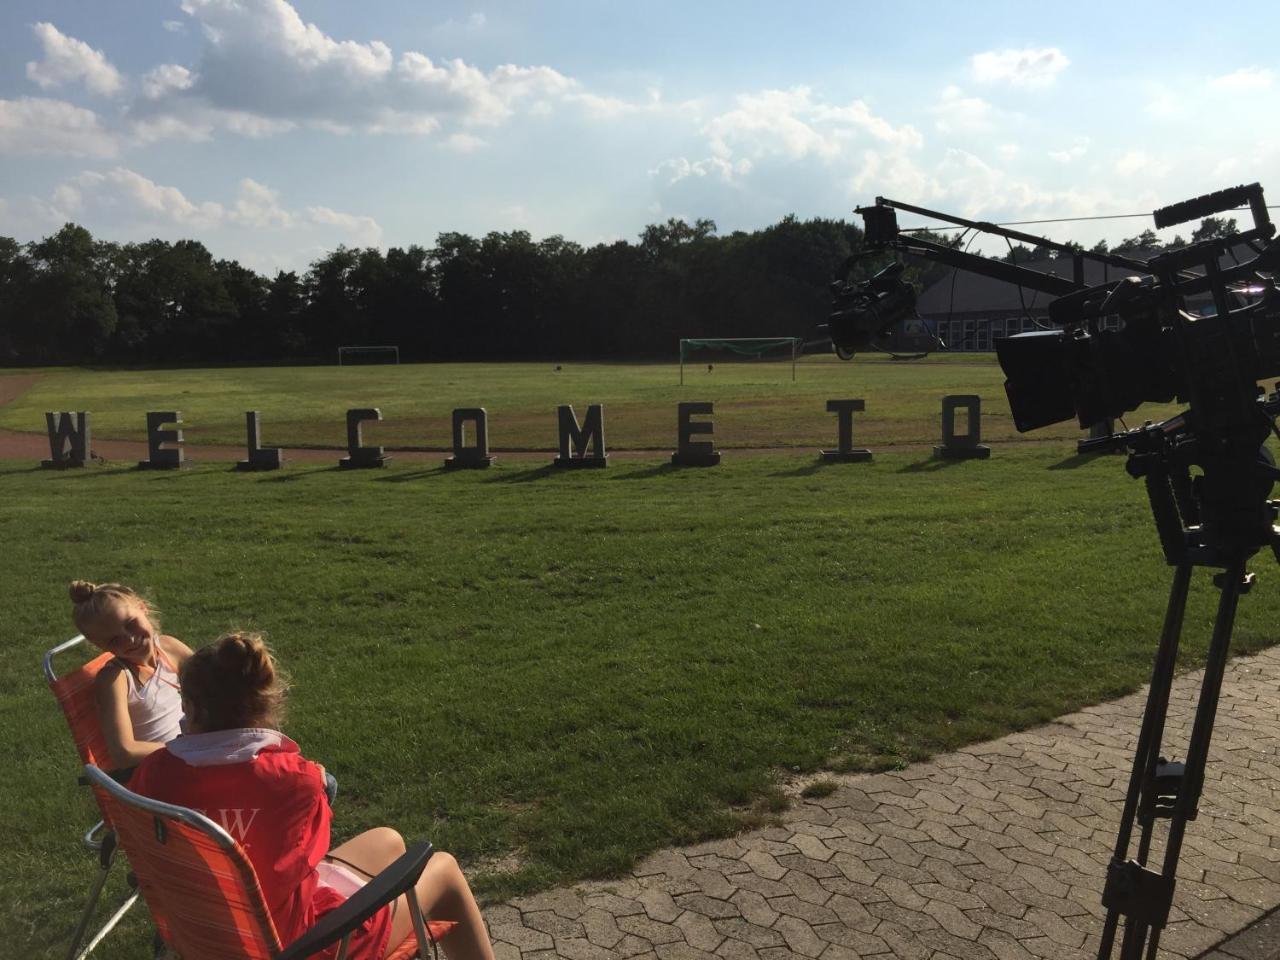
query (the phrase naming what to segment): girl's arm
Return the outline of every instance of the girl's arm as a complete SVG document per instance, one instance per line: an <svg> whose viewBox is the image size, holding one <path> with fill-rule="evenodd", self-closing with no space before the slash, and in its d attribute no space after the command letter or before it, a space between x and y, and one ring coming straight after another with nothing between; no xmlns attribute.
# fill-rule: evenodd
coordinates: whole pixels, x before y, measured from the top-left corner
<svg viewBox="0 0 1280 960"><path fill-rule="evenodd" d="M192 655L193 651L182 641L172 636L162 635L158 641L163 651L171 662L175 670L180 669L183 663Z"/></svg>
<svg viewBox="0 0 1280 960"><path fill-rule="evenodd" d="M118 769L132 768L148 755L162 748L162 743L136 740L133 735L133 728L126 703L127 685L122 669L103 668L95 680L94 692L97 705L100 727L107 745L111 764Z"/></svg>

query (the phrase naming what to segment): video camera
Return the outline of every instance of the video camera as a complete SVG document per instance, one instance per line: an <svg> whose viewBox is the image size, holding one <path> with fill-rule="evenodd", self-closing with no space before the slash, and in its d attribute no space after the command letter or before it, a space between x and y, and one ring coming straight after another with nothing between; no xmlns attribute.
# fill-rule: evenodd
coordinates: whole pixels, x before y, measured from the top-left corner
<svg viewBox="0 0 1280 960"><path fill-rule="evenodd" d="M1259 183L1228 189L1154 211L1155 226L1164 227L1248 205L1255 221L1252 230L1201 242L1143 261L1108 254L1088 253L1040 238L878 197L875 206L857 209L865 220L865 251L848 261L890 250L926 258L1052 295L1048 316L1057 328L996 339L995 343L1015 424L1023 432L1076 417L1083 428L1119 416L1145 402L1186 401L1201 409L1204 427L1223 427L1239 410L1220 409L1229 383L1252 399L1258 379L1280 375L1280 299L1271 275L1280 263L1280 246L1269 243L1274 233ZM837 355L846 360L887 337L896 323L915 314L916 292L903 278L903 263L895 262L866 281L839 280L832 284L833 308L826 327ZM898 231L895 210L906 210L1059 251L1061 263L1071 263L1074 280L990 259ZM1095 285L1083 283L1086 260L1100 261L1136 275ZM1208 296L1214 309L1200 317L1188 311L1188 299ZM1246 262L1221 266L1243 246L1256 254Z"/></svg>

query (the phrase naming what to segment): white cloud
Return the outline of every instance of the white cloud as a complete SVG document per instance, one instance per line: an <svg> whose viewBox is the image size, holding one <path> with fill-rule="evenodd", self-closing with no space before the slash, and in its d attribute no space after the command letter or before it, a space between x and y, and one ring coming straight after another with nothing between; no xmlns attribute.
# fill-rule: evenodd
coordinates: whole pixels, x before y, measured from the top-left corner
<svg viewBox="0 0 1280 960"><path fill-rule="evenodd" d="M486 141L469 133L459 132L449 136L446 141L448 147L458 153L470 153L487 146Z"/></svg>
<svg viewBox="0 0 1280 960"><path fill-rule="evenodd" d="M1004 83L1019 87L1042 87L1053 83L1056 78L1071 62L1058 48L1026 48L984 52L972 56L971 66L974 79L982 83Z"/></svg>
<svg viewBox="0 0 1280 960"><path fill-rule="evenodd" d="M1114 170L1118 175L1131 177L1141 174L1144 178L1157 177L1162 177L1168 174L1173 167L1168 160L1150 155L1140 150L1132 150L1121 155L1114 165Z"/></svg>
<svg viewBox="0 0 1280 960"><path fill-rule="evenodd" d="M186 90L193 85L195 78L187 68L176 64L164 64L154 68L142 78L142 94L148 99L157 99L168 93Z"/></svg>
<svg viewBox="0 0 1280 960"><path fill-rule="evenodd" d="M232 202L191 199L177 187L160 184L133 170L117 166L105 172L86 171L55 187L48 202L29 197L14 206L21 210L24 223L46 229L71 219L81 219L96 232L105 228L143 229L191 236L193 232L242 231L257 238L269 232L320 244L376 245L381 242L382 228L373 217L342 212L323 206L309 206L297 211L282 205L278 191L250 178L241 179Z"/></svg>
<svg viewBox="0 0 1280 960"><path fill-rule="evenodd" d="M187 31L187 25L185 22L176 20L164 20L162 26L168 32L178 34L185 34Z"/></svg>
<svg viewBox="0 0 1280 960"><path fill-rule="evenodd" d="M61 154L104 157L114 155L117 146L114 136L103 126L94 112L63 101L43 98L23 98L16 100L0 100L0 154Z"/></svg>
<svg viewBox="0 0 1280 960"><path fill-rule="evenodd" d="M1076 137L1071 147L1047 152L1048 157L1058 163L1067 164L1085 155L1089 148L1091 141L1087 136Z"/></svg>
<svg viewBox="0 0 1280 960"><path fill-rule="evenodd" d="M665 160L649 172L651 176L663 179L670 185L685 179L711 177L730 183L751 172L752 162L744 158L732 163L722 157L712 157L697 161L692 161L682 157Z"/></svg>
<svg viewBox="0 0 1280 960"><path fill-rule="evenodd" d="M186 227L207 228L224 220L225 212L221 205L213 202L191 202L178 188L161 185L129 169L118 167L106 173L87 171L75 178L70 185L82 202L117 208L135 222L172 224Z"/></svg>
<svg viewBox="0 0 1280 960"><path fill-rule="evenodd" d="M935 125L940 133L978 133L990 131L994 125L995 112L992 105L978 97L967 97L959 87L952 85L944 89L939 101L932 109L936 118Z"/></svg>
<svg viewBox="0 0 1280 960"><path fill-rule="evenodd" d="M382 235L382 227L371 217L342 213L323 206L306 208L305 214L310 223L320 225L328 225L338 227L351 246L374 246L381 243Z"/></svg>
<svg viewBox="0 0 1280 960"><path fill-rule="evenodd" d="M123 81L119 73L102 52L77 39L65 35L49 22L38 22L32 28L44 49L44 60L26 63L26 76L43 89L47 90L81 82L93 93L109 96L121 91Z"/></svg>
<svg viewBox="0 0 1280 960"><path fill-rule="evenodd" d="M278 192L249 178L240 180L238 197L229 213L229 217L232 221L241 225L261 229L287 229L295 225L297 216L280 206Z"/></svg>
<svg viewBox="0 0 1280 960"><path fill-rule="evenodd" d="M729 108L711 116L700 128L706 147L706 153L683 153L649 165L650 179L663 211L687 212L737 226L754 226L787 213L810 214L840 209L857 196L860 174L869 170L898 173L914 170L912 159L924 141L919 132L910 124L896 124L879 115L864 101L831 102L804 86L783 90L765 90L737 95ZM918 181L912 179L908 185L914 194Z"/></svg>
<svg viewBox="0 0 1280 960"><path fill-rule="evenodd" d="M1230 93L1252 92L1269 90L1274 86L1275 74L1271 69L1253 66L1238 69L1231 73L1213 78L1210 82L1210 87L1216 91Z"/></svg>
<svg viewBox="0 0 1280 960"><path fill-rule="evenodd" d="M826 161L837 161L853 143L869 139L899 147L918 147L922 141L918 132L909 125L896 127L872 113L865 103L859 100L840 106L817 101L806 86L786 90L767 90L759 93L738 95L734 109L713 118L704 128L713 156L732 161L744 155L749 159L778 157L793 161L813 157Z"/></svg>
<svg viewBox="0 0 1280 960"><path fill-rule="evenodd" d="M135 105L130 117L143 139L173 136L208 138L221 129L262 137L303 125L338 133L429 134L447 127L495 126L509 120L517 111L548 112L554 104L577 96L589 110L608 113L625 105L590 95L580 84L550 67L508 64L486 71L458 59L437 61L415 50L396 55L382 40L362 42L332 38L314 24L305 22L287 0L183 0L182 9L199 24L206 42L199 63L189 68L167 65L149 73L143 87L148 99ZM484 25L483 17L468 22L476 30Z"/></svg>

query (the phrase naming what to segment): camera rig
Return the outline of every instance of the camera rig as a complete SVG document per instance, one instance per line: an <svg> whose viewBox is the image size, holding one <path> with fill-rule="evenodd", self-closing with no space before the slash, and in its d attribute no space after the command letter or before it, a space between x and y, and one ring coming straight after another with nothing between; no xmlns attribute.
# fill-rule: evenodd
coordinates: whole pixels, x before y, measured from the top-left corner
<svg viewBox="0 0 1280 960"><path fill-rule="evenodd" d="M1098 950L1100 960L1111 958L1123 920L1118 954L1123 960L1154 959L1172 905L1178 860L1187 824L1196 816L1238 601L1255 582L1245 565L1261 548L1270 547L1280 561L1280 503L1267 499L1280 474L1265 446L1280 411L1280 392L1267 394L1258 381L1280 376L1280 299L1273 276L1280 263L1280 250L1259 183L1227 189L1154 211L1155 226L1166 227L1244 206L1252 212L1252 228L1163 253L1147 261L1081 250L1048 239L883 198L857 211L865 220L865 248L846 263L846 277L832 283L834 302L827 326L836 353L845 360L877 344L899 321L915 314L915 296L899 260L863 282L847 277L857 260L890 252L923 258L1049 295L1051 328L996 340L1014 423L1023 432L1076 417L1082 428L1108 422L1147 402L1184 402L1186 410L1167 420L1080 442L1079 452L1126 451L1128 474L1143 479L1165 559L1174 573L1114 852L1107 871L1102 900L1107 912ZM1193 567L1212 568L1220 598L1184 762L1165 760L1162 741ZM899 230L896 211L913 213L1055 251L1069 276L1041 272L967 252ZM1101 284L1085 284L1085 263L1093 259L1133 274ZM1162 863L1149 866L1158 822L1164 822ZM1208 299L1201 311L1191 311L1192 298ZM1252 255L1240 262L1241 247Z"/></svg>

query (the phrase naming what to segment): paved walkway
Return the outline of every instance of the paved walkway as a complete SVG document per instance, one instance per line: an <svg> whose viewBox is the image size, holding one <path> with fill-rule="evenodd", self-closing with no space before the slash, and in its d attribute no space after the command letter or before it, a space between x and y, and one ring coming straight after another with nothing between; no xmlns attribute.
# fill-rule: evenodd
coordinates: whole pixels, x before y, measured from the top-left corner
<svg viewBox="0 0 1280 960"><path fill-rule="evenodd" d="M486 913L500 960L600 960L628 957L674 960L893 957L927 960L1010 960L1039 957L1066 960L1095 957L1104 914L1099 893L1113 846L1146 692L1077 712L1046 726L971 747L898 772L839 778L840 788L823 799L796 801L779 826L726 840L659 852L618 881L589 883L491 907ZM1268 960L1280 955L1280 915L1269 917L1280 898L1280 650L1233 661L1226 676L1199 818L1188 826L1170 924L1162 936L1160 957ZM1170 755L1182 756L1200 678L1197 672L1176 682L1165 742Z"/></svg>

